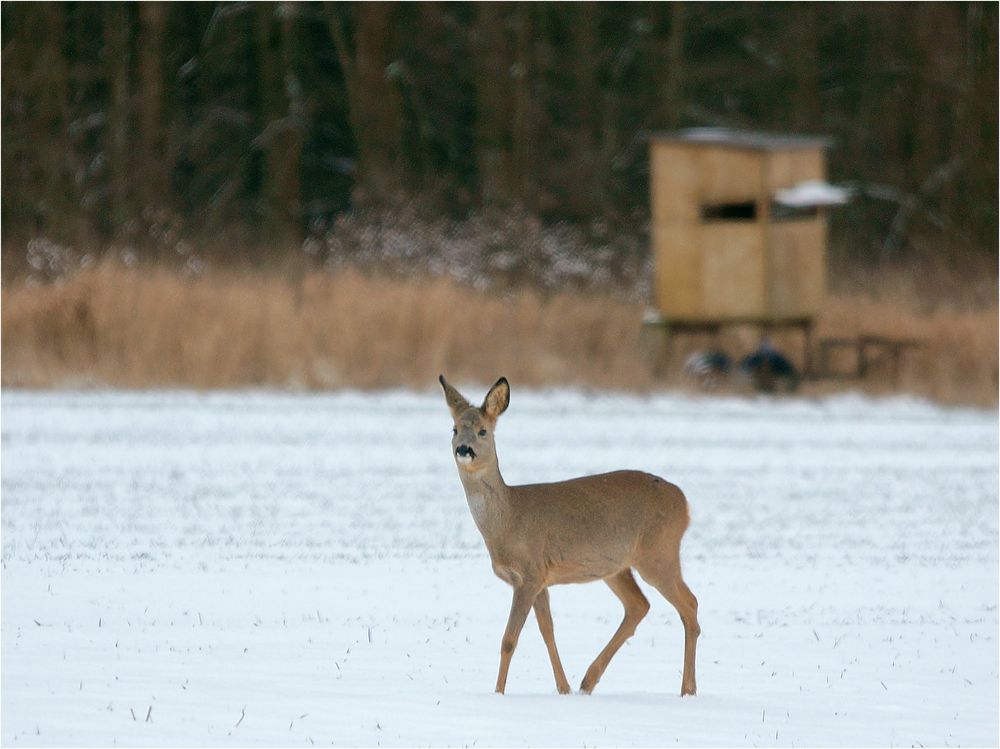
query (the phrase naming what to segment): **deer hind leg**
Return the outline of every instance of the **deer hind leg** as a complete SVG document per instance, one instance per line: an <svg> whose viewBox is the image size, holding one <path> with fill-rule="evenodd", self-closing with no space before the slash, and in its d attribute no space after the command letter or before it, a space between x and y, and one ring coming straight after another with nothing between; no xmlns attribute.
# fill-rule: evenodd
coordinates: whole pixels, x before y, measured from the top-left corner
<svg viewBox="0 0 1000 749"><path fill-rule="evenodd" d="M527 616L541 589L541 585L527 584L522 581L518 581L514 588L512 604L508 622L501 643L501 654L499 671L495 691L500 694L504 693L510 662Z"/></svg>
<svg viewBox="0 0 1000 749"><path fill-rule="evenodd" d="M658 590L677 610L684 626L685 636L684 660L681 691L681 696L696 694L696 683L695 668L697 639L701 631L697 616L698 603L696 598L684 581L681 575L679 556L668 560L657 560L652 564L640 566L636 568L644 579Z"/></svg>
<svg viewBox="0 0 1000 749"><path fill-rule="evenodd" d="M534 609L539 628L548 651L558 692L562 694L568 694L571 690L564 671L555 643L553 626L549 604L548 589L542 589L534 601Z"/></svg>
<svg viewBox="0 0 1000 749"><path fill-rule="evenodd" d="M649 603L636 582L630 569L626 569L604 580L621 601L625 609L624 619L615 634L589 667L581 684L580 691L587 694L591 693L606 669L612 658L628 638L633 635L637 626L649 610Z"/></svg>

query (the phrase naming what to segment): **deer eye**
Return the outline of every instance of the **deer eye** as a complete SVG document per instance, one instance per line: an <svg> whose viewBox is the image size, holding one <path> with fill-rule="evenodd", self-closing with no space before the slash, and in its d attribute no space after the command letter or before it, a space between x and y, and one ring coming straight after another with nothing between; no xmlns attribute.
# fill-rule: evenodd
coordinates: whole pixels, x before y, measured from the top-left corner
<svg viewBox="0 0 1000 749"><path fill-rule="evenodd" d="M485 437L487 433L488 432L484 429L480 429L478 433L480 437Z"/></svg>
<svg viewBox="0 0 1000 749"><path fill-rule="evenodd" d="M452 433L453 431L453 436L457 435L457 428L453 427Z"/></svg>

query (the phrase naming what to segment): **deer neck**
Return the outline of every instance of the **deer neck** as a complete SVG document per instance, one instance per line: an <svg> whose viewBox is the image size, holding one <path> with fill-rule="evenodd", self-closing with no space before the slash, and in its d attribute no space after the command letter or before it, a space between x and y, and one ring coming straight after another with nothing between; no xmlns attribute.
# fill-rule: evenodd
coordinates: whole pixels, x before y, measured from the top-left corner
<svg viewBox="0 0 1000 749"><path fill-rule="evenodd" d="M460 476L466 494L469 507L475 522L482 535L487 539L502 528L510 512L509 489L502 477L495 459L491 466L474 472L459 470Z"/></svg>

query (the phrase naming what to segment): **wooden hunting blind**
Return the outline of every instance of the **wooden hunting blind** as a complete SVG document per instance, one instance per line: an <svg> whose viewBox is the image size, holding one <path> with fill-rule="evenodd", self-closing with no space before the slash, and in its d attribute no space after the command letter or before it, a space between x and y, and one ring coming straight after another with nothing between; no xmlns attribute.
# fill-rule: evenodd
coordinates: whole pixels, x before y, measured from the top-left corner
<svg viewBox="0 0 1000 749"><path fill-rule="evenodd" d="M652 238L654 261L654 302L662 321L680 323L779 323L797 320L810 322L820 309L825 289L826 206L846 202L846 193L825 183L825 149L831 144L823 138L701 128L654 136L651 141Z"/></svg>

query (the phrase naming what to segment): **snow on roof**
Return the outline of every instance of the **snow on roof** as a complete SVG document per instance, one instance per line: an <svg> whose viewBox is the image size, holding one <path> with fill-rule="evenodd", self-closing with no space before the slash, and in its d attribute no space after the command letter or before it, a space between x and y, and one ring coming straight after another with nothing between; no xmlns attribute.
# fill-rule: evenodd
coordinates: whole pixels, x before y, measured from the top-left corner
<svg viewBox="0 0 1000 749"><path fill-rule="evenodd" d="M842 205L849 201L851 193L849 189L833 185L820 180L810 180L801 182L789 188L780 189L775 191L774 198L777 203L791 207L800 207L834 205Z"/></svg>
<svg viewBox="0 0 1000 749"><path fill-rule="evenodd" d="M818 136L757 132L711 127L699 127L673 132L652 135L653 140L721 145L758 150L776 150L794 148L828 148L833 144L830 138Z"/></svg>

